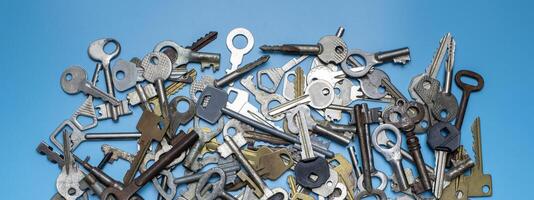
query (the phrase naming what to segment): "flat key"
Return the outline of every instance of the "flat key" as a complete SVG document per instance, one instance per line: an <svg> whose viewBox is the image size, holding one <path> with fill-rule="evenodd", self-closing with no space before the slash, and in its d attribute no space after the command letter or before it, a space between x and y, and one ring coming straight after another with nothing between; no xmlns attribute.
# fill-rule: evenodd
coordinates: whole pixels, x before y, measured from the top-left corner
<svg viewBox="0 0 534 200"><path fill-rule="evenodd" d="M73 66L68 68L62 73L60 82L63 90L69 94L75 94L80 92L80 91L88 95L90 95L96 98L99 98L116 106L120 105L120 101L111 95L110 95L99 89L88 81L87 81L86 77L86 73L84 69L78 66Z"/></svg>
<svg viewBox="0 0 534 200"><path fill-rule="evenodd" d="M266 92L271 93L275 93L285 73L300 63L308 57L309 56L305 55L297 58L292 59L283 66L282 67L259 70L257 73L257 82L258 88ZM264 84L264 74L266 79L267 77L273 84L272 88L265 85Z"/></svg>
<svg viewBox="0 0 534 200"><path fill-rule="evenodd" d="M382 124L377 127L374 132L372 136L372 140L374 148L384 156L389 163L394 173L397 180L397 184L400 190L404 191L410 188L405 174L404 169L402 162L401 149L401 144L402 138L399 130L394 126L390 124ZM386 130L392 131L396 136L396 142L394 146L389 148L385 148L379 145L377 141L380 134L386 135Z"/></svg>
<svg viewBox="0 0 534 200"><path fill-rule="evenodd" d="M317 44L313 45L305 44L295 44L273 45L264 45L260 47L261 50L271 52L275 51L285 53L291 54L308 55L316 55L322 62L327 63L340 64L347 56L348 52L346 43L340 38L343 34L344 30L341 26L338 30L336 35L331 35L322 37Z"/></svg>
<svg viewBox="0 0 534 200"><path fill-rule="evenodd" d="M274 116L286 111L297 106L301 104L308 104L314 108L319 109L323 109L329 106L333 101L335 96L335 92L332 86L327 81L321 80L316 80L307 87L305 95L296 98L292 100L278 106L274 108L269 111L269 115L273 115Z"/></svg>
<svg viewBox="0 0 534 200"><path fill-rule="evenodd" d="M166 91L164 85L164 81L169 78L172 68L170 59L163 53L154 51L148 54L143 58L141 66L144 70L143 76L144 76L146 80L152 83L155 83L158 96L159 104L161 112L163 117L167 118L169 114L167 96Z"/></svg>
<svg viewBox="0 0 534 200"><path fill-rule="evenodd" d="M250 52L251 50L254 45L254 38L251 32L248 30L244 28L236 28L231 31L228 34L226 39L226 43L227 47L231 53L231 56L230 60L231 66L229 69L226 69L226 73L229 74L238 69L239 66L242 62L243 56ZM246 38L247 43L245 47L240 49L234 46L233 39L238 36L242 36Z"/></svg>
<svg viewBox="0 0 534 200"><path fill-rule="evenodd" d="M452 79L454 62L455 50L455 40L451 38L451 42L449 46L449 51L445 66L445 78L443 90L435 95L434 94L433 101L433 105L431 111L433 115L438 121L445 122L449 122L456 118L458 110L458 102L455 96L451 92Z"/></svg>
<svg viewBox="0 0 534 200"><path fill-rule="evenodd" d="M221 54L217 53L197 52L187 48L185 48L170 40L166 40L157 44L154 49L154 52L160 52L166 48L172 48L177 53L175 60L172 61L176 67L187 64L192 62L201 64L202 69L212 67L215 69L218 69L220 64L220 55Z"/></svg>
<svg viewBox="0 0 534 200"><path fill-rule="evenodd" d="M410 52L408 47L401 48L387 51L373 53L369 53L364 51L360 49L353 49L349 51L347 59L341 63L341 67L344 72L349 76L355 78L359 78L364 76L375 66L381 64L385 62L392 62L396 63L405 64L410 60ZM352 56L357 56L363 59L363 64Z"/></svg>
<svg viewBox="0 0 534 200"><path fill-rule="evenodd" d="M428 132L427 144L434 150L436 155L435 174L436 178L432 189L435 197L440 198L443 190L444 185L445 173L445 168L447 164L448 156L451 152L455 151L460 145L460 138L461 136L459 130L454 126L449 123L444 122L440 122L431 126Z"/></svg>
<svg viewBox="0 0 534 200"><path fill-rule="evenodd" d="M486 197L492 195L492 176L489 174L484 174L483 168L482 149L481 135L480 124L480 119L481 118L477 117L472 125L471 130L473 137L473 150L475 154L476 163L472 170L470 175L465 177L465 181L468 188L468 197Z"/></svg>
<svg viewBox="0 0 534 200"><path fill-rule="evenodd" d="M131 183L140 167L143 162L146 155L151 145L152 141L158 141L158 142L162 140L169 126L169 119L160 117L149 111L144 111L139 120L137 127L138 131L142 134L138 142L140 149L137 153L132 164L130 168L124 176L123 181L126 184Z"/></svg>
<svg viewBox="0 0 534 200"><path fill-rule="evenodd" d="M463 91L462 97L460 102L460 106L455 124L457 129L460 131L463 123L464 117L466 111L469 98L472 92L476 92L481 90L484 86L484 80L482 76L472 71L466 70L461 70L456 73L455 78L456 85ZM475 80L477 84L475 85L471 85L462 81L462 77L467 77L471 78Z"/></svg>

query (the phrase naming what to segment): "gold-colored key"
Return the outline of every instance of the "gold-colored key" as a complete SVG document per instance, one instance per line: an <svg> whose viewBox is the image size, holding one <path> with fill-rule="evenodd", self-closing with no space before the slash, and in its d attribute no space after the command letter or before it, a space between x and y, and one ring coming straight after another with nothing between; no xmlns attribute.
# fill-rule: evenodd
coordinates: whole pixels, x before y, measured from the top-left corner
<svg viewBox="0 0 534 200"><path fill-rule="evenodd" d="M299 97L303 95L304 95L305 86L306 82L303 69L300 66L296 68L295 73L295 85L294 83L295 98Z"/></svg>
<svg viewBox="0 0 534 200"><path fill-rule="evenodd" d="M456 178L451 180L451 182L448 186L444 188L441 198L444 199L468 200L468 188L465 184L465 177L464 175L460 175L460 176ZM459 146L458 151L455 155L456 160L461 160L464 155L465 151L464 146Z"/></svg>
<svg viewBox="0 0 534 200"><path fill-rule="evenodd" d="M165 91L168 96L175 94L188 84L187 83L181 82L173 82L165 88ZM159 116L161 116L159 101L157 95L148 100L149 104L150 104L154 106L154 113ZM189 77L193 80L195 79L197 74L196 70L192 69L182 76L186 77L184 78L189 78Z"/></svg>
<svg viewBox="0 0 534 200"><path fill-rule="evenodd" d="M346 158L341 155L343 154L336 154L333 158L328 160L333 169L338 173L341 181L346 187L348 192L346 198L346 199L350 200L354 199L353 189L355 188L356 184L356 182L354 172L352 165Z"/></svg>
<svg viewBox="0 0 534 200"><path fill-rule="evenodd" d="M294 165L294 161L291 158L289 151L285 148L281 148L269 154L263 155L265 156L260 157L258 165L255 169L262 178L266 178L272 180L276 180Z"/></svg>
<svg viewBox="0 0 534 200"><path fill-rule="evenodd" d="M483 167L481 133L480 123L480 119L481 118L477 117L474 122L471 128L472 133L473 137L473 150L475 154L476 161L475 165L472 169L470 175L465 177L465 181L468 188L468 197L483 197L492 196L492 178L490 174L484 174Z"/></svg>
<svg viewBox="0 0 534 200"><path fill-rule="evenodd" d="M313 200L315 199L311 196L300 192L298 192L296 181L294 176L289 175L287 178L287 181L290 188L291 194L291 200Z"/></svg>

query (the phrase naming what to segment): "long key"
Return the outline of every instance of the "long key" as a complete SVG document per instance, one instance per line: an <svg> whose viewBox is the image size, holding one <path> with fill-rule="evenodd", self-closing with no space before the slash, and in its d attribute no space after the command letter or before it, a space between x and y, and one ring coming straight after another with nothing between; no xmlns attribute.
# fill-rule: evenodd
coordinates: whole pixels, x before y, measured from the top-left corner
<svg viewBox="0 0 534 200"><path fill-rule="evenodd" d="M137 153L132 164L130 168L124 176L123 181L125 184L129 184L133 180L135 175L139 169L153 140L158 141L158 142L162 140L167 129L169 125L169 120L166 118L162 118L156 115L152 112L145 110L141 116L137 125L137 129L141 132L141 136L138 142L140 149Z"/></svg>
<svg viewBox="0 0 534 200"><path fill-rule="evenodd" d="M83 142L88 141L92 141L111 140L136 140L140 138L141 134L142 133L136 132L125 132L103 133L86 133L84 134L80 132L82 134L70 134L70 139L72 143L72 148L76 148L80 144Z"/></svg>
<svg viewBox="0 0 534 200"><path fill-rule="evenodd" d="M164 118L168 118L169 113L168 108L168 103L167 96L164 85L164 82L170 75L172 68L170 59L163 53L159 52L151 52L143 58L141 66L145 70L143 74L146 80L152 83L155 83L161 112Z"/></svg>
<svg viewBox="0 0 534 200"><path fill-rule="evenodd" d="M390 124L382 124L375 129L372 137L372 141L375 148L378 151L384 156L389 163L397 179L397 184L401 191L404 191L410 188L404 170L400 148L402 139L399 129L394 126ZM379 145L377 141L380 134L384 135L386 134L385 130L389 130L396 134L396 141L397 141L393 147L389 148L385 148Z"/></svg>
<svg viewBox="0 0 534 200"><path fill-rule="evenodd" d="M206 68L213 67L214 69L218 69L220 64L220 54L216 53L198 52L181 46L174 42L169 40L165 40L157 44L154 49L155 52L159 52L167 48L172 48L176 53L175 60L172 61L175 67L181 66L192 62L196 63L200 63L202 68Z"/></svg>
<svg viewBox="0 0 534 200"><path fill-rule="evenodd" d="M322 62L327 63L340 64L347 56L348 52L346 43L341 38L344 32L344 28L340 27L335 35L330 35L322 37L317 44L313 45L305 44L295 44L273 45L264 45L259 48L263 51L276 51L290 54L311 55L316 55Z"/></svg>
<svg viewBox="0 0 534 200"><path fill-rule="evenodd" d="M197 134L193 132L186 134L181 134L174 138L178 141L167 153L164 154L153 164L144 172L134 180L124 186L122 190L114 187L109 187L105 189L101 195L101 199L107 199L111 197L115 197L117 199L129 199L134 196L136 192L155 177L159 175L160 171L164 169L191 146L195 143L198 138ZM161 131L161 135L165 134Z"/></svg>
<svg viewBox="0 0 534 200"><path fill-rule="evenodd" d="M436 198L440 198L443 190L445 174L445 166L446 168L449 153L453 152L459 147L460 143L460 133L458 129L454 126L449 123L445 122L440 122L431 126L428 132L427 144L435 151L436 162L435 163L435 169L434 173L436 178L433 185L432 189L434 194Z"/></svg>
<svg viewBox="0 0 534 200"><path fill-rule="evenodd" d="M82 172L78 167L72 157L71 146L69 138L68 140L67 132L63 130L63 144L64 158L64 162L61 173L58 177L56 183L57 192L67 200L74 200L81 196L85 192L80 189L80 181L86 176Z"/></svg>
<svg viewBox="0 0 534 200"><path fill-rule="evenodd" d="M444 86L442 92L437 93L433 98L433 106L431 110L430 110L435 118L439 121L445 122L449 122L455 118L456 118L458 110L458 102L455 96L451 93L451 89L452 81L455 51L455 40L451 39L450 41L448 57L446 61L445 68L445 79Z"/></svg>
<svg viewBox="0 0 534 200"><path fill-rule="evenodd" d="M266 92L271 93L275 93L275 92L279 85L285 73L300 63L308 57L307 55L304 55L297 58L294 58L281 67L275 68L271 68L260 70L257 73L257 82L258 88ZM273 82L273 86L271 87L264 85L264 74L266 78Z"/></svg>
<svg viewBox="0 0 534 200"><path fill-rule="evenodd" d="M251 50L254 45L254 38L251 32L248 30L244 28L235 28L229 32L226 39L226 43L227 47L231 53L230 64L231 62L231 67L228 69L226 69L226 73L229 74L238 69L238 68L242 61L244 55L251 51ZM234 46L233 39L238 36L242 36L246 38L247 43L245 47L240 49Z"/></svg>
<svg viewBox="0 0 534 200"><path fill-rule="evenodd" d="M301 144L302 149L301 154L302 159L297 163L294 170L297 183L305 187L310 188L317 188L324 184L330 177L330 169L327 162L324 158L316 156L314 154L306 120L305 112L301 110L304 105L299 106L294 109L298 110L295 117L299 127L299 140Z"/></svg>
<svg viewBox="0 0 534 200"><path fill-rule="evenodd" d="M396 63L405 64L410 60L410 52L408 47L402 48L380 52L373 53L369 53L359 49L353 49L349 51L346 61L341 63L341 68L348 76L356 78L362 77L366 75L374 66L380 64L384 62L392 62ZM364 63L361 63L357 60L352 57L354 56L358 56L364 59Z"/></svg>
<svg viewBox="0 0 534 200"><path fill-rule="evenodd" d="M113 85L113 81L111 72L110 67L110 63L112 59L118 56L121 50L120 44L117 40L109 38L100 39L95 41L91 43L88 49L88 54L91 59L98 62L97 67L95 71L97 73L103 68L107 92L110 96L115 97L115 93ZM108 54L104 49L108 44L114 44L115 48L112 53ZM117 120L118 116L116 108L112 106L111 110L112 116L112 120ZM114 106L118 106L115 103Z"/></svg>
<svg viewBox="0 0 534 200"><path fill-rule="evenodd" d="M490 174L484 174L483 168L482 149L481 135L480 124L480 119L481 118L477 117L472 125L471 130L473 137L473 150L475 154L476 162L475 166L471 171L470 175L465 177L466 184L468 187L468 197L484 197L492 195L492 178Z"/></svg>
<svg viewBox="0 0 534 200"><path fill-rule="evenodd" d="M71 66L62 73L60 81L62 88L66 93L71 94L75 94L80 92L80 91L91 96L102 99L102 100L110 103L115 106L120 105L120 101L113 96L109 94L104 92L98 88L86 79L86 71L82 68L78 66Z"/></svg>
<svg viewBox="0 0 534 200"><path fill-rule="evenodd" d="M274 108L269 111L269 115L275 116L279 114L297 106L301 104L308 104L314 108L319 109L323 109L329 106L333 101L335 96L335 92L333 88L327 81L321 80L316 80L309 85L306 89L306 93L302 96L294 99L283 104L281 104Z"/></svg>
<svg viewBox="0 0 534 200"><path fill-rule="evenodd" d="M288 134L284 132L263 123L250 118L236 112L226 107L225 106L228 100L228 95L225 91L211 86L207 86L202 93L197 102L197 109L196 115L209 123L213 124L224 114L229 117L236 119L248 125L253 127L259 131L262 131L275 136L283 139L290 142L296 143L300 143L298 139L295 135ZM329 158L334 156L333 152L319 146L314 145L314 150L324 155Z"/></svg>

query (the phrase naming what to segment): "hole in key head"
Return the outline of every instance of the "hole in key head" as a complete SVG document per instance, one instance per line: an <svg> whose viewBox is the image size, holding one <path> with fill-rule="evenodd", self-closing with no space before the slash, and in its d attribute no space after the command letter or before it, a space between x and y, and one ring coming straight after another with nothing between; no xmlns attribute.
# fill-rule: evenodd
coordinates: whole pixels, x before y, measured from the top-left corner
<svg viewBox="0 0 534 200"><path fill-rule="evenodd" d="M280 105L280 102L276 100L273 100L269 102L268 107L270 109L274 108Z"/></svg>
<svg viewBox="0 0 534 200"><path fill-rule="evenodd" d="M150 59L150 63L153 65L157 65L159 61L158 57L154 56L153 55Z"/></svg>
<svg viewBox="0 0 534 200"><path fill-rule="evenodd" d="M276 89L274 88L274 84L273 80L266 74L264 73L260 75L261 77L261 86L262 84L264 88L265 87L271 89Z"/></svg>
<svg viewBox="0 0 534 200"><path fill-rule="evenodd" d="M372 184L373 188L374 188L382 183L381 179L377 176L372 176L371 179Z"/></svg>
<svg viewBox="0 0 534 200"><path fill-rule="evenodd" d="M486 194L489 193L490 189L491 188L487 185L484 185L482 188L482 192Z"/></svg>
<svg viewBox="0 0 534 200"><path fill-rule="evenodd" d="M336 167L340 165L339 161L335 160L331 160L329 163L332 167Z"/></svg>
<svg viewBox="0 0 534 200"><path fill-rule="evenodd" d="M188 101L184 100L182 100L178 102L177 107L177 111L180 113L184 113L188 111L190 106Z"/></svg>
<svg viewBox="0 0 534 200"><path fill-rule="evenodd" d="M462 76L460 79L462 83L463 81L464 85L468 85L477 86L479 84L476 79L473 78L469 76Z"/></svg>
<svg viewBox="0 0 534 200"><path fill-rule="evenodd" d="M286 167L288 165L290 164L291 157L289 155L285 154L279 154L281 159Z"/></svg>
<svg viewBox="0 0 534 200"><path fill-rule="evenodd" d="M228 101L229 103L233 103L236 99L238 94L236 91L231 90L229 93L228 97ZM200 93L199 91L198 93Z"/></svg>
<svg viewBox="0 0 534 200"><path fill-rule="evenodd" d="M442 109L440 112L440 117L443 118L447 118L448 114L448 111L446 109Z"/></svg>
<svg viewBox="0 0 534 200"><path fill-rule="evenodd" d="M456 192L456 198L458 199L462 199L464 195L463 191L459 190L457 191Z"/></svg>
<svg viewBox="0 0 534 200"><path fill-rule="evenodd" d="M440 135L443 137L447 137L450 133L449 129L445 128L444 128L440 130Z"/></svg>
<svg viewBox="0 0 534 200"><path fill-rule="evenodd" d="M93 123L94 123L94 119L90 117L83 115L78 115L76 118L76 120L79 124L83 126L85 125L89 125Z"/></svg>
<svg viewBox="0 0 534 200"><path fill-rule="evenodd" d="M125 76L125 75L124 71L120 70L118 72L117 70L116 76L117 80L123 80Z"/></svg>
<svg viewBox="0 0 534 200"><path fill-rule="evenodd" d="M427 80L423 81L423 87L425 90L429 90L431 86L431 82Z"/></svg>
<svg viewBox="0 0 534 200"><path fill-rule="evenodd" d="M195 94L196 99L199 99L202 93L202 91L196 91Z"/></svg>
<svg viewBox="0 0 534 200"><path fill-rule="evenodd" d="M428 128L428 121L426 120L421 120L420 124L419 122L420 127L424 129Z"/></svg>
<svg viewBox="0 0 534 200"><path fill-rule="evenodd" d="M233 46L238 49L242 49L245 48L248 42L247 38L243 35L239 34L240 35L236 35L232 40Z"/></svg>
<svg viewBox="0 0 534 200"><path fill-rule="evenodd" d="M342 54L345 50L346 49L342 46L336 46L335 48L335 52L338 54Z"/></svg>
<svg viewBox="0 0 534 200"><path fill-rule="evenodd" d="M324 96L328 96L330 93L330 89L326 88L324 88L322 89L322 93Z"/></svg>
<svg viewBox="0 0 534 200"><path fill-rule="evenodd" d="M111 42L107 42L104 46L104 52L107 54L111 54L117 49L117 45L115 43L110 41Z"/></svg>
<svg viewBox="0 0 534 200"><path fill-rule="evenodd" d="M68 195L72 195L71 196L76 194L76 189L71 187L72 188L69 188L67 192L68 192Z"/></svg>
<svg viewBox="0 0 534 200"><path fill-rule="evenodd" d="M71 81L73 77L71 73L67 73L65 77L65 80L70 81Z"/></svg>
<svg viewBox="0 0 534 200"><path fill-rule="evenodd" d="M308 177L309 180L313 182L317 181L318 177L319 176L313 173L310 173Z"/></svg>
<svg viewBox="0 0 534 200"><path fill-rule="evenodd" d="M389 116L389 120L392 122L396 123L401 121L401 114L398 112L392 112Z"/></svg>
<svg viewBox="0 0 534 200"><path fill-rule="evenodd" d="M386 91L385 87L381 85L381 87L380 85L377 89L377 92L380 94L384 94Z"/></svg>
<svg viewBox="0 0 534 200"><path fill-rule="evenodd" d="M338 88L334 88L334 91L336 95L339 95L341 92L342 91Z"/></svg>
<svg viewBox="0 0 534 200"><path fill-rule="evenodd" d="M358 71L363 70L367 63L365 58L362 56L358 54L353 54L355 55L350 55L350 59L347 59L347 61L352 67L351 71Z"/></svg>
<svg viewBox="0 0 534 200"><path fill-rule="evenodd" d="M290 82L294 82L296 77L294 74L289 74L287 78Z"/></svg>
<svg viewBox="0 0 534 200"><path fill-rule="evenodd" d="M237 131L236 130L234 127L229 127L227 130L228 135L232 136L236 134Z"/></svg>

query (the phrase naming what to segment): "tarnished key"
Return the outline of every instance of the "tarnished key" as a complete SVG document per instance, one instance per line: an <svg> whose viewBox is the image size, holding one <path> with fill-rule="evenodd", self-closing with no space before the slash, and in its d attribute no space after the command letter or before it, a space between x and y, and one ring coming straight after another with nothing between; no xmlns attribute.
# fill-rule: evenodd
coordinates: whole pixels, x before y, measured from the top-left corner
<svg viewBox="0 0 534 200"><path fill-rule="evenodd" d="M449 51L445 66L445 79L444 86L442 91L434 95L433 100L433 106L430 110L435 118L439 121L445 122L449 122L456 118L458 111L459 107L458 106L458 102L455 96L451 92L452 81L455 51L455 40L451 38L451 42L449 45Z"/></svg>
<svg viewBox="0 0 534 200"><path fill-rule="evenodd" d="M344 28L340 27L335 35L331 35L322 37L317 44L313 45L305 44L295 44L273 45L264 45L259 48L263 51L275 51L292 54L309 55L316 55L322 62L327 63L331 63L338 64L342 62L347 56L348 51L345 42L341 38L344 32Z"/></svg>
<svg viewBox="0 0 534 200"><path fill-rule="evenodd" d="M308 104L314 108L318 109L322 109L327 107L334 101L335 92L332 86L327 81L321 80L316 80L307 86L305 95L296 98L283 104L281 104L274 108L269 111L269 115L275 116L290 109L302 104Z"/></svg>
<svg viewBox="0 0 534 200"><path fill-rule="evenodd" d="M124 176L123 181L126 184L130 183L134 178L142 163L147 152L153 141L162 141L163 137L169 126L169 119L160 117L156 115L152 112L145 110L141 116L137 125L137 128L142 134L138 142L140 149L137 153L135 158L130 168Z"/></svg>
<svg viewBox="0 0 534 200"><path fill-rule="evenodd" d="M308 57L309 56L305 55L297 58L292 59L281 67L275 68L271 68L260 70L257 73L257 82L258 88L266 92L271 93L275 93L281 81L281 80L285 73L300 63ZM273 85L272 87L268 87L268 86L264 84L265 77L271 81L272 81Z"/></svg>
<svg viewBox="0 0 534 200"><path fill-rule="evenodd" d="M406 47L402 48L380 52L372 53L366 52L360 49L353 49L349 51L347 59L341 63L341 68L348 76L356 78L362 77L366 75L369 71L373 67L384 62L392 62L396 63L405 64L410 60L410 53L409 48ZM363 58L364 63L359 62L357 59L353 58L353 56L357 56Z"/></svg>
<svg viewBox="0 0 534 200"><path fill-rule="evenodd" d="M154 52L159 52L167 48L171 48L175 50L177 54L175 59L173 62L175 67L181 66L191 62L200 63L202 68L212 67L215 69L219 69L220 59L220 55L221 54L217 53L197 52L187 48L185 48L170 40L166 40L157 44L154 48Z"/></svg>
<svg viewBox="0 0 534 200"><path fill-rule="evenodd" d="M81 91L82 92L97 98L99 98L116 106L120 105L120 101L115 98L115 97L104 92L91 83L86 79L86 73L84 69L78 66L71 66L64 71L61 76L60 82L63 90L69 94L75 94Z"/></svg>
<svg viewBox="0 0 534 200"><path fill-rule="evenodd" d="M170 59L163 53L154 51L148 54L143 58L141 66L144 70L143 76L144 76L146 80L152 83L155 83L158 96L159 104L161 113L164 118L168 118L169 111L168 108L168 103L167 96L164 85L164 82L170 75L172 68Z"/></svg>
<svg viewBox="0 0 534 200"><path fill-rule="evenodd" d="M64 164L61 172L57 179L56 184L57 192L67 200L74 200L81 196L85 192L80 189L80 181L86 176L82 172L78 167L72 157L71 146L70 141L66 132L67 131L63 131L63 142L64 160Z"/></svg>
<svg viewBox="0 0 534 200"><path fill-rule="evenodd" d="M476 163L472 170L470 175L465 177L465 181L468 188L468 197L483 197L492 196L492 178L490 174L484 174L483 167L482 150L482 146L480 124L480 119L481 118L477 117L472 125L471 130L473 137L473 150L475 154Z"/></svg>

